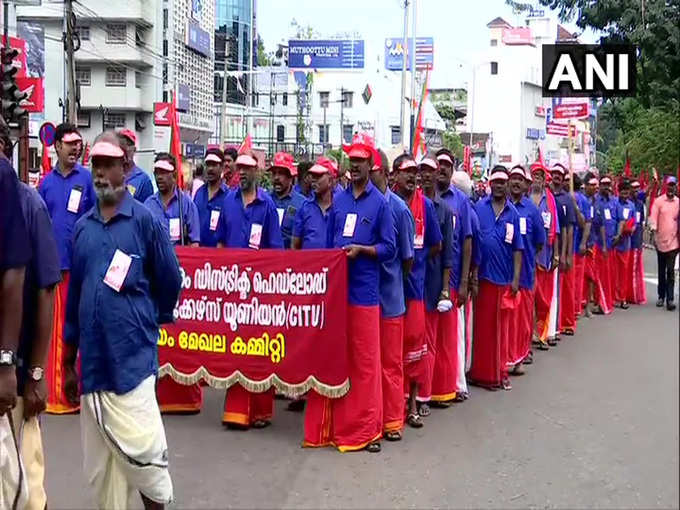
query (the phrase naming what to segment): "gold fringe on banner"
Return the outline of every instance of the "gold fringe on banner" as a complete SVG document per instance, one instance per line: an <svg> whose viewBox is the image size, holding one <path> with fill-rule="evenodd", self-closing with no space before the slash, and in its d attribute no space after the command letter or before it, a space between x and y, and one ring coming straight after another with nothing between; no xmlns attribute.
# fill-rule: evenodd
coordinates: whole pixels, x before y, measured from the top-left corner
<svg viewBox="0 0 680 510"><path fill-rule="evenodd" d="M203 380L210 386L217 389L226 389L238 383L250 392L259 393L266 391L273 386L281 393L292 398L298 397L313 389L321 395L330 398L339 398L345 395L350 389L350 382L347 378L343 383L337 386L332 386L321 383L313 376L309 376L304 382L297 384L290 384L280 379L276 374L272 374L264 380L256 381L247 378L238 370L227 377L216 377L209 373L205 368L201 367L192 373L184 373L177 371L170 363L166 363L159 368L159 377L170 376L175 382L185 385L191 385Z"/></svg>

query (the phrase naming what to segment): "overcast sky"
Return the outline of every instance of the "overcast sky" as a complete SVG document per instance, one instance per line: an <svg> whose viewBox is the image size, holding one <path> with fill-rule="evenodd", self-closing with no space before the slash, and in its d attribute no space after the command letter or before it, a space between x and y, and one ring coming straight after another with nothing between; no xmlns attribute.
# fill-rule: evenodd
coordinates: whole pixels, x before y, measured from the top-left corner
<svg viewBox="0 0 680 510"><path fill-rule="evenodd" d="M288 40L293 34L290 23L293 18L301 25L311 25L325 38L338 33L357 31L366 42L365 54L367 67L380 65L377 59L384 54L384 42L386 38L400 37L403 32L403 0L257 0L257 30L264 41L267 51L273 51L280 42ZM489 46L487 23L499 15L515 26L524 25L525 15L516 16L503 0L418 0L417 35L434 37L434 69L431 79L431 87L436 88L462 85L467 78L466 65L475 55ZM595 42L596 35L587 31L580 39L584 42ZM565 27L571 32L578 31L574 23L565 23ZM551 12L552 18L557 19L556 15ZM548 8L538 7L548 12Z"/></svg>

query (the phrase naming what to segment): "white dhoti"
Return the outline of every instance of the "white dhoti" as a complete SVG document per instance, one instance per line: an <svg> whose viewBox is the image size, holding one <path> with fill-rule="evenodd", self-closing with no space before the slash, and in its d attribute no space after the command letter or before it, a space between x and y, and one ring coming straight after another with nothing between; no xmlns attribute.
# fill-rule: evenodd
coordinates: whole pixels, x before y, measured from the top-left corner
<svg viewBox="0 0 680 510"><path fill-rule="evenodd" d="M468 394L468 389L466 381L466 364L467 360L466 353L467 333L466 329L465 304L463 304L455 310L458 315L458 320L457 324L458 328L457 355L457 371L456 392Z"/></svg>
<svg viewBox="0 0 680 510"><path fill-rule="evenodd" d="M99 508L110 509L126 509L133 494L140 493L152 501L163 504L171 503L173 494L172 484L168 468L168 458L166 437L155 393L155 376L150 376L130 392L120 395L110 392L95 392L81 396L81 428L84 458L84 469L89 483L95 492Z"/></svg>
<svg viewBox="0 0 680 510"><path fill-rule="evenodd" d="M559 270L555 270L553 278L553 293L550 307L550 311L547 337L550 339L555 339L557 335L558 314L559 310L558 306L559 302Z"/></svg>
<svg viewBox="0 0 680 510"><path fill-rule="evenodd" d="M10 421L10 415L4 415L0 417L0 509L23 510L28 500L28 488L25 471L21 460L20 449L20 440L15 432L13 420Z"/></svg>

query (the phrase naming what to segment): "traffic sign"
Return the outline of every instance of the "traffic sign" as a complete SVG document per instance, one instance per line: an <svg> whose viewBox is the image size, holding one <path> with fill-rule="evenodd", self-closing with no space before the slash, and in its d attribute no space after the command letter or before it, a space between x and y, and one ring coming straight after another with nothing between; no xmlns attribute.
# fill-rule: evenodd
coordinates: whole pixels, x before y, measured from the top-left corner
<svg viewBox="0 0 680 510"><path fill-rule="evenodd" d="M51 122L46 122L41 125L39 132L39 138L42 144L46 146L51 146L55 143L56 133L56 129L55 125Z"/></svg>

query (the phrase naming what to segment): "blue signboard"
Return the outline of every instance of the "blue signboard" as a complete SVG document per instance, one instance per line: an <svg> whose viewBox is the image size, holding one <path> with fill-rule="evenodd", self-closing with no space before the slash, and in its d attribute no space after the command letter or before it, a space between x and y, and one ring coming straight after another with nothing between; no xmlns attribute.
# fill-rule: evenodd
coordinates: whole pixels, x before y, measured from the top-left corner
<svg viewBox="0 0 680 510"><path fill-rule="evenodd" d="M300 69L364 69L364 40L289 40L289 68Z"/></svg>
<svg viewBox="0 0 680 510"><path fill-rule="evenodd" d="M190 109L191 100L190 91L190 87L184 84L179 83L177 89L177 110L181 112L188 112Z"/></svg>
<svg viewBox="0 0 680 510"><path fill-rule="evenodd" d="M197 159L201 159L205 157L206 147L203 145L197 144L187 143L184 145L185 153L185 157Z"/></svg>
<svg viewBox="0 0 680 510"><path fill-rule="evenodd" d="M403 57L404 53L403 38L385 39L385 66L386 70L399 71L403 70ZM416 38L415 57L417 70L423 70L433 67L434 41L432 37L425 37L421 38ZM409 50L409 56L413 49L413 38L408 38ZM410 70L410 57L407 60L407 70Z"/></svg>
<svg viewBox="0 0 680 510"><path fill-rule="evenodd" d="M185 44L190 48L207 57L211 56L211 35L200 27L197 23L188 20L187 27Z"/></svg>

